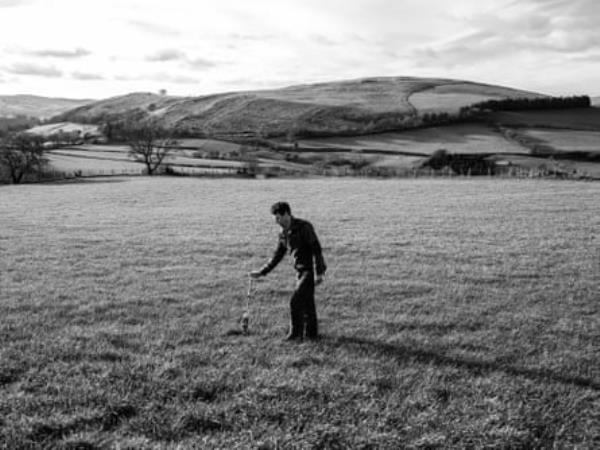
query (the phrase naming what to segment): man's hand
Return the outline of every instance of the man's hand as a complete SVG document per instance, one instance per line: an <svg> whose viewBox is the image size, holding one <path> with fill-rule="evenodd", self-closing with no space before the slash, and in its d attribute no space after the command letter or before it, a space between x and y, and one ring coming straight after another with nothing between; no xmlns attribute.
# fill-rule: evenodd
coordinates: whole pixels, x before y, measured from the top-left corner
<svg viewBox="0 0 600 450"><path fill-rule="evenodd" d="M319 285L324 281L323 279L323 275L317 275L315 279L315 285Z"/></svg>
<svg viewBox="0 0 600 450"><path fill-rule="evenodd" d="M258 270L254 270L249 273L249 276L254 279L257 279L264 275Z"/></svg>

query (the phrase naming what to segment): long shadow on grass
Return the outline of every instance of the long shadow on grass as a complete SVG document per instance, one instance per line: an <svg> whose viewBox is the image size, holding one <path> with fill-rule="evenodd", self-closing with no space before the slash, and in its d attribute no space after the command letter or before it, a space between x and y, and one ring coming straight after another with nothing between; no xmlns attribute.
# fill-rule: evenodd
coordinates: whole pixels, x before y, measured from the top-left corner
<svg viewBox="0 0 600 450"><path fill-rule="evenodd" d="M324 337L321 342L326 345L337 347L343 347L366 354L377 354L394 360L399 364L404 362L415 361L427 364L433 364L467 369L477 374L500 371L511 375L524 377L536 380L551 381L600 391L600 384L597 380L576 376L570 376L557 373L547 369L532 369L514 366L497 361L486 361L450 356L434 351L410 348L400 345L381 342L355 337Z"/></svg>

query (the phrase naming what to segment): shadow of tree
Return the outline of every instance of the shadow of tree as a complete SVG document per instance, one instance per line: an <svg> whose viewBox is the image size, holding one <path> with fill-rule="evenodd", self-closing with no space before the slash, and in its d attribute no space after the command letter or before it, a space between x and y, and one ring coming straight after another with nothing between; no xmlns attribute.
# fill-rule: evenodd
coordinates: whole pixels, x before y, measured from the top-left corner
<svg viewBox="0 0 600 450"><path fill-rule="evenodd" d="M395 360L399 364L404 362L413 361L429 364L467 369L478 375L493 372L502 372L515 376L520 376L535 380L554 382L600 391L600 381L588 378L561 374L545 368L536 369L521 367L504 363L500 360L489 361L445 355L437 351L411 348L397 344L381 342L358 337L334 336L324 336L320 342L324 345L335 347L341 347L368 354L375 354Z"/></svg>

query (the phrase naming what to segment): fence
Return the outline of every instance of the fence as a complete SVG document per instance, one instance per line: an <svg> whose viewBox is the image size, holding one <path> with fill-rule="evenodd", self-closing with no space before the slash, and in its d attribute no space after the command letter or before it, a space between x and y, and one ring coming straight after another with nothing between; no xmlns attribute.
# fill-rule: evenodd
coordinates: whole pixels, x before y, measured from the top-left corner
<svg viewBox="0 0 600 450"><path fill-rule="evenodd" d="M39 174L37 181L54 181L71 179L84 178L114 176L136 176L143 175L147 173L146 169L142 168L124 168L122 169L91 169L67 171L47 170Z"/></svg>
<svg viewBox="0 0 600 450"><path fill-rule="evenodd" d="M174 176L227 177L292 177L312 175L331 177L399 178L457 178L472 177L470 173L459 174L446 167L442 169L435 169L427 167L393 168L366 168L355 170L348 168L311 168L303 171L280 169L257 170L256 173L245 173L238 168L184 167L167 166L161 173ZM518 166L496 166L493 171L488 172L487 177L524 179L541 178L569 179L574 180L597 180L598 178L584 172L549 169L545 167L530 168ZM47 170L39 174L32 174L25 176L22 183L70 180L82 178L122 176L138 176L147 174L147 170L143 168L123 168L121 169L104 169L63 171L53 170ZM2 177L0 183L10 183L10 178Z"/></svg>
<svg viewBox="0 0 600 450"><path fill-rule="evenodd" d="M441 169L435 169L427 167L399 168L367 168L356 170L348 168L321 168L311 171L314 175L333 177L362 177L385 178L462 178L479 177L510 178L521 179L544 178L584 180L591 180L598 179L585 172L573 170L571 171L555 169L549 169L542 167L529 168L518 166L498 166L488 171L487 174L473 175L468 171L465 173L457 173L447 166Z"/></svg>

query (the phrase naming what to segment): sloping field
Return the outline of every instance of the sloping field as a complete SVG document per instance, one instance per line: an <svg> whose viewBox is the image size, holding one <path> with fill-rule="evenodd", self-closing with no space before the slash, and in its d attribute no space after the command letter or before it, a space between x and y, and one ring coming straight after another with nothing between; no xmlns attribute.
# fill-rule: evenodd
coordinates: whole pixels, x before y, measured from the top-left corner
<svg viewBox="0 0 600 450"><path fill-rule="evenodd" d="M313 139L305 139L298 141L300 147L308 149L314 148L327 149L347 149L353 151L363 151L367 153L408 153L418 155L429 155L439 149L445 149L450 153L528 153L528 149L506 139L502 135L483 125L453 125L441 127L429 127L425 129L409 130L398 133L385 133L352 137L344 137Z"/></svg>
<svg viewBox="0 0 600 450"><path fill-rule="evenodd" d="M545 95L519 90L497 86L473 83L459 82L451 82L453 83L441 84L414 93L409 96L408 100L416 109L420 114L445 112L455 114L463 107L489 100L498 100L508 98L534 98L545 97Z"/></svg>
<svg viewBox="0 0 600 450"><path fill-rule="evenodd" d="M194 139L185 138L177 140L180 149L195 151L213 151L222 154L229 154L235 152L239 152L241 145L236 143L215 140L213 139Z"/></svg>
<svg viewBox="0 0 600 450"><path fill-rule="evenodd" d="M29 95L0 95L0 116L10 117L20 115L41 118L48 118L65 112L82 105L92 103L94 100L84 99L75 99L53 98L44 97Z"/></svg>
<svg viewBox="0 0 600 450"><path fill-rule="evenodd" d="M600 131L588 131L566 130L547 129L531 128L533 129L520 130L522 134L532 137L548 145L559 152L577 152L600 153Z"/></svg>
<svg viewBox="0 0 600 450"><path fill-rule="evenodd" d="M5 448L136 448L154 449L199 448L599 448L600 316L597 242L600 225L599 183L536 180L217 180L136 177L69 184L0 186L0 441ZM251 303L250 336L239 335L237 322L244 309L248 271L264 263L275 246L278 228L268 210L271 202L288 199L296 215L312 220L323 244L328 269L325 283L316 290L322 340L293 345L283 343L294 273L287 260L259 285Z"/></svg>
<svg viewBox="0 0 600 450"><path fill-rule="evenodd" d="M97 135L100 133L98 125L83 124L67 122L58 122L60 123L55 123L37 126L27 130L28 133L46 136L46 137L60 132L67 133L79 132L82 136L89 134Z"/></svg>

